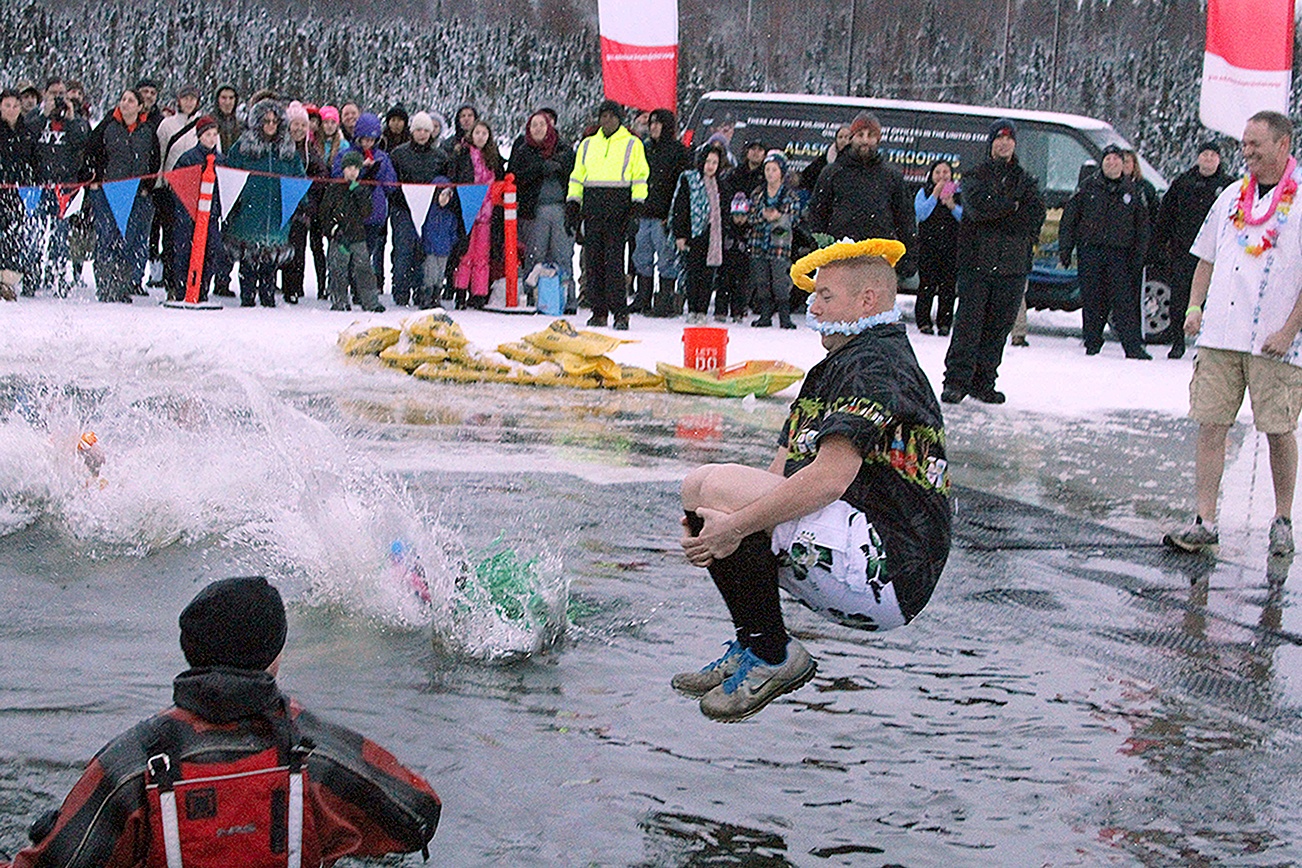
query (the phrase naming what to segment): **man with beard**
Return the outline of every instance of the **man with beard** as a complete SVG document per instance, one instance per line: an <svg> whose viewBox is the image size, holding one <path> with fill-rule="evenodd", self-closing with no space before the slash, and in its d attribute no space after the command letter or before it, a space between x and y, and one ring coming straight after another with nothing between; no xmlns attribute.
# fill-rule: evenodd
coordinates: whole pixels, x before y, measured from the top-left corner
<svg viewBox="0 0 1302 868"><path fill-rule="evenodd" d="M1045 217L1046 209L1035 178L1023 169L1015 156L1016 126L1010 119L996 120L988 136L988 159L963 176L964 215L959 227L957 295L958 307L946 360L942 402L957 403L969 395L985 403L1002 404L1006 396L994 388L1003 349L1021 303L1032 264L1032 250Z"/></svg>
<svg viewBox="0 0 1302 868"><path fill-rule="evenodd" d="M885 164L877 150L883 132L880 122L871 112L862 112L850 124L850 149L823 170L817 180L805 220L806 228L815 233L824 233L838 240L845 238L859 240L874 237L898 240L905 245L906 251L896 264L896 273L903 286L916 279L916 219L910 194L900 173Z"/></svg>

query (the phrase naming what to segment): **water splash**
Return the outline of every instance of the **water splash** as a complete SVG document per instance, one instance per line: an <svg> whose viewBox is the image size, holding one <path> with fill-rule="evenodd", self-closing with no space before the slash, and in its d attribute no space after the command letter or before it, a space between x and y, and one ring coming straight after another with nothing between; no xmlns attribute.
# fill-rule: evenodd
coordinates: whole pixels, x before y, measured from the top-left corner
<svg viewBox="0 0 1302 868"><path fill-rule="evenodd" d="M564 632L567 588L557 557L546 553L524 557L499 541L492 551L469 552L458 533L427 512L401 479L383 473L330 426L304 414L251 378L224 372L171 388L155 382L90 389L16 378L0 381L0 535L11 534L41 520L49 523L77 557L104 559L147 556L174 545L217 544L243 569L267 573L302 589L309 605L336 606L400 629L433 629L435 645L464 657L495 661L541 652ZM103 458L93 475L77 448L84 432L93 429Z"/></svg>

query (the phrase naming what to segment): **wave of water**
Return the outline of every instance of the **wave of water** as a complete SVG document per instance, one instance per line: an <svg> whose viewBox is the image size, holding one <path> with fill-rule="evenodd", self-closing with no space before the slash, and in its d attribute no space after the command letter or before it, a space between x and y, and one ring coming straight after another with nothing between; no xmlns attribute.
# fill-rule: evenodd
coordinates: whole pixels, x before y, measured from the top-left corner
<svg viewBox="0 0 1302 868"><path fill-rule="evenodd" d="M349 440L285 402L252 379L226 370L180 385L162 385L155 379L95 386L24 377L0 378L0 537L43 521L54 528L73 558L142 558L171 546L216 543L233 551L238 564L303 587L308 604L339 607L402 629L433 629L436 646L481 660L501 660L542 651L564 633L568 587L557 556L545 552L528 557L503 544L490 551L469 551L456 533L427 512L400 479L383 473ZM77 447L85 431L94 431L104 458L96 476Z"/></svg>

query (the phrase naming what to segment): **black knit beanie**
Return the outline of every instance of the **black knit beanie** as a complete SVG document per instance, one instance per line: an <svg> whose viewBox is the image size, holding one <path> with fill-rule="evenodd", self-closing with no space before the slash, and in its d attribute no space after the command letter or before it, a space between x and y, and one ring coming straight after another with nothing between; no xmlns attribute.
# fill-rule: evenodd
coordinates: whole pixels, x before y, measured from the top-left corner
<svg viewBox="0 0 1302 868"><path fill-rule="evenodd" d="M275 660L284 646L287 629L285 609L280 593L261 576L225 578L208 585L188 604L179 617L181 648L190 667L226 666L252 670L263 670Z"/></svg>

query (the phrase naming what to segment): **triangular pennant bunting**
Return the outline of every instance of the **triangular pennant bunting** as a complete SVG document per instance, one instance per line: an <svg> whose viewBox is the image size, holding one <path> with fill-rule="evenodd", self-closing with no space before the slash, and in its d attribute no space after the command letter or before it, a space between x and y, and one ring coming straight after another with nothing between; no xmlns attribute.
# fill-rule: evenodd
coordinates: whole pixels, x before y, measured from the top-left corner
<svg viewBox="0 0 1302 868"><path fill-rule="evenodd" d="M140 178L133 178L119 181L107 182L102 185L103 192L107 199L117 225L121 234L125 238L128 223L140 183Z"/></svg>
<svg viewBox="0 0 1302 868"><path fill-rule="evenodd" d="M281 176L280 181L281 215L281 229L289 221L301 201L306 194L312 183L312 179L299 177L287 177Z"/></svg>
<svg viewBox="0 0 1302 868"><path fill-rule="evenodd" d="M35 214L41 201L42 191L41 187L27 187L19 186L18 193L29 214Z"/></svg>
<svg viewBox="0 0 1302 868"><path fill-rule="evenodd" d="M79 186L70 191L62 187L56 187L54 190L59 209L59 216L63 219L67 219L81 212L84 202L86 188Z"/></svg>
<svg viewBox="0 0 1302 868"><path fill-rule="evenodd" d="M436 186L421 184L409 184L403 183L401 187L410 211L413 223L418 235L422 232L433 198L437 190Z"/></svg>
<svg viewBox="0 0 1302 868"><path fill-rule="evenodd" d="M198 201L203 167L196 165L166 172L164 176L177 199L186 209L193 221L198 222Z"/></svg>
<svg viewBox="0 0 1302 868"><path fill-rule="evenodd" d="M216 171L219 195L222 211L221 215L223 220L227 218L244 187L248 177L247 171L227 167L217 166Z"/></svg>
<svg viewBox="0 0 1302 868"><path fill-rule="evenodd" d="M466 231L469 232L472 225L481 208L490 186L486 185L459 185L457 191L460 198L463 221Z"/></svg>

